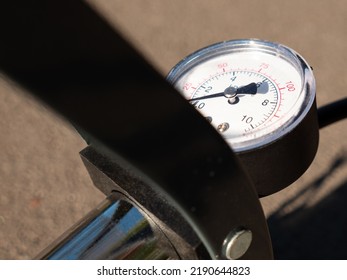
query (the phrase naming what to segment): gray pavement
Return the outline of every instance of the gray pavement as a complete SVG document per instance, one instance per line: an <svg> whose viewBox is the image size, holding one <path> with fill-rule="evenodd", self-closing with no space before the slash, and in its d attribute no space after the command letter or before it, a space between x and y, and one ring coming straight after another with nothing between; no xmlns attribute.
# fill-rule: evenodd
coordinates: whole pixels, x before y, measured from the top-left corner
<svg viewBox="0 0 347 280"><path fill-rule="evenodd" d="M155 66L164 75L183 57L200 48L219 41L241 38L258 38L282 43L294 49L304 57L313 68L317 83L317 102L319 106L346 96L347 78L347 2L334 0L284 1L216 0L212 1L202 0L112 0L88 0L115 28L120 30ZM0 259L30 259L94 207L103 199L103 195L94 188L77 153L86 145L70 125L33 99L20 87L2 78L0 82L0 179ZM347 204L347 120L321 130L320 145L316 158L310 168L300 179L285 190L260 200L268 219L276 258L313 259L347 259L347 212L345 208Z"/></svg>

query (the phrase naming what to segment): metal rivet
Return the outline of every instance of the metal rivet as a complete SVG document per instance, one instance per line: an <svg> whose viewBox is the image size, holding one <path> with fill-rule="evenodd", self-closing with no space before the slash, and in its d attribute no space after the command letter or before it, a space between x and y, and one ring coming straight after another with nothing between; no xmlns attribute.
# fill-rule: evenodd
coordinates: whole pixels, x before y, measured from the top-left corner
<svg viewBox="0 0 347 280"><path fill-rule="evenodd" d="M246 229L237 229L232 231L231 231L224 241L223 246L223 255L228 259L233 260L238 259L244 255L246 253L250 246L252 241L252 233L250 230Z"/></svg>
<svg viewBox="0 0 347 280"><path fill-rule="evenodd" d="M212 117L208 116L207 118L206 116L206 120L211 123L212 121Z"/></svg>
<svg viewBox="0 0 347 280"><path fill-rule="evenodd" d="M229 129L229 123L225 122L223 123L222 123L217 127L218 131L223 132L224 132Z"/></svg>

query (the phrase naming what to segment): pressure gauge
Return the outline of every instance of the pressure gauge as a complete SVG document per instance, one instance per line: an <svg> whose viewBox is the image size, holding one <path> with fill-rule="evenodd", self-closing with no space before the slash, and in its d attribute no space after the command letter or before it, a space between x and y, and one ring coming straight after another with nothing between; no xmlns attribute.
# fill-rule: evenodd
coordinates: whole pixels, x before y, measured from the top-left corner
<svg viewBox="0 0 347 280"><path fill-rule="evenodd" d="M299 177L307 168L313 159L317 149L318 141L318 131L315 96L315 80L311 69L302 57L290 48L276 43L252 39L221 42L200 50L190 55L177 64L168 75L168 80L206 119L224 138L239 156L256 184L259 195L267 195L287 186Z"/></svg>

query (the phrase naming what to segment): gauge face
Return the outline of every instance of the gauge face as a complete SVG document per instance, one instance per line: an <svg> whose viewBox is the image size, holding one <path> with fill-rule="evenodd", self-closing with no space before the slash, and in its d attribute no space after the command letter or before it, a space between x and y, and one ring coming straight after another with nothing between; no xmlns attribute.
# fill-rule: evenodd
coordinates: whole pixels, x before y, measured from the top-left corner
<svg viewBox="0 0 347 280"><path fill-rule="evenodd" d="M189 56L181 62L170 72L168 79L176 88L222 135L235 151L245 151L258 148L275 141L294 128L305 113L306 109L314 101L314 80L310 69L301 57L288 48L278 44L255 40L239 40L220 43L201 50Z"/></svg>

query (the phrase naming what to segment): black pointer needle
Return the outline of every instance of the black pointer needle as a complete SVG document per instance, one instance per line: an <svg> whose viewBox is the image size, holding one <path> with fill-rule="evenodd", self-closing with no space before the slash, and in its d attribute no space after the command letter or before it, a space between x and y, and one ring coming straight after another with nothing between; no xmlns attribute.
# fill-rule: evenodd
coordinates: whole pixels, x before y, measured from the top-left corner
<svg viewBox="0 0 347 280"><path fill-rule="evenodd" d="M212 98L224 96L224 97L229 98L235 97L238 94L256 94L257 92L257 84L255 83L250 83L250 84L243 86L239 88L235 91L233 87L230 87L226 88L224 92L222 92L214 94L204 96L190 99L189 101L194 101Z"/></svg>
<svg viewBox="0 0 347 280"><path fill-rule="evenodd" d="M193 98L188 101L195 101L205 99L213 98L218 97L225 96L224 92L220 92L222 93L218 93L205 96L194 98Z"/></svg>
<svg viewBox="0 0 347 280"><path fill-rule="evenodd" d="M256 94L257 92L257 88L258 88L256 83L251 83L249 84L244 86L237 89L236 94Z"/></svg>

